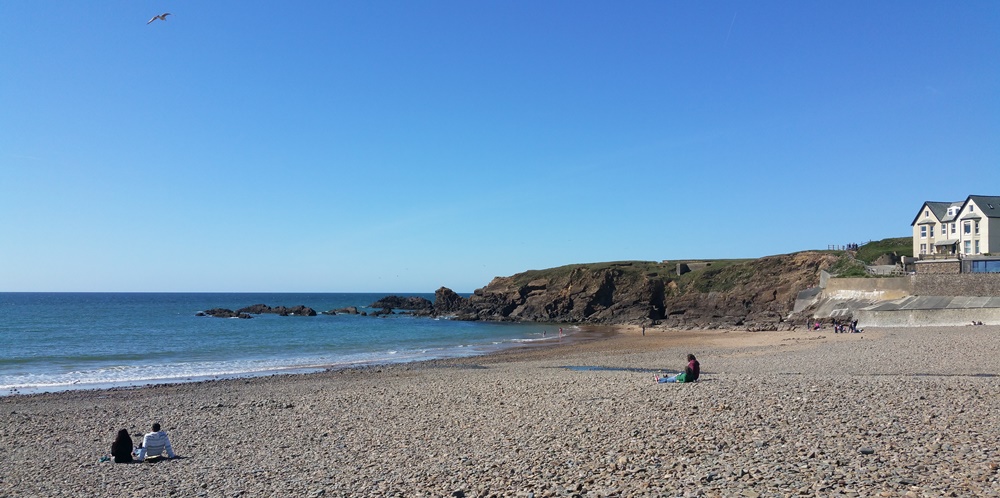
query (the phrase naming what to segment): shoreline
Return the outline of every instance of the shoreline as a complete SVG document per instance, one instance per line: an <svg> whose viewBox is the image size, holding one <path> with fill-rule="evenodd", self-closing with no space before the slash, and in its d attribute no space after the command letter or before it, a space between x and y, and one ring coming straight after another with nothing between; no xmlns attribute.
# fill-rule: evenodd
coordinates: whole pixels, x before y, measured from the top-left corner
<svg viewBox="0 0 1000 498"><path fill-rule="evenodd" d="M180 496L609 496L778 496L797 495L900 496L1000 496L1000 456L994 448L1000 429L992 420L1000 408L1000 326L869 329L862 334L792 332L680 331L622 326L604 338L557 347L516 348L489 355L311 373L152 386L135 389L85 390L0 397L0 478L0 496L51 495L74 493L130 494L140 485ZM163 424L180 459L152 465L97 463L121 427L137 438L155 421ZM682 368L688 351L702 362L702 379L693 384L654 384L648 372ZM38 478L58 471L59 479ZM53 453L54 445L73 450Z"/></svg>
<svg viewBox="0 0 1000 498"><path fill-rule="evenodd" d="M615 333L614 326L592 325L562 325L574 331L563 335L524 340L518 340L486 347L484 352L461 355L447 355L437 358L363 360L354 362L304 364L233 373L196 375L167 378L136 379L132 380L51 385L4 388L0 394L0 398L8 396L27 396L39 394L84 391L97 391L123 389L139 389L158 386L231 380L288 375L302 375L350 369L378 368L393 365L405 365L465 358L475 358L503 353L509 350L514 350L557 347L598 339ZM552 324L557 329L559 324Z"/></svg>

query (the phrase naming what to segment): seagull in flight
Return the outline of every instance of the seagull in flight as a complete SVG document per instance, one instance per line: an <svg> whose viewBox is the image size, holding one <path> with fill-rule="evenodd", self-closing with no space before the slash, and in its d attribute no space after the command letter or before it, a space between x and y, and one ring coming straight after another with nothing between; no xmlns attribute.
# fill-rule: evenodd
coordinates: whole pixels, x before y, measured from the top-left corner
<svg viewBox="0 0 1000 498"><path fill-rule="evenodd" d="M168 12L152 17L147 23L147 25L151 23L156 20L160 20L165 21L167 16L172 14Z"/></svg>

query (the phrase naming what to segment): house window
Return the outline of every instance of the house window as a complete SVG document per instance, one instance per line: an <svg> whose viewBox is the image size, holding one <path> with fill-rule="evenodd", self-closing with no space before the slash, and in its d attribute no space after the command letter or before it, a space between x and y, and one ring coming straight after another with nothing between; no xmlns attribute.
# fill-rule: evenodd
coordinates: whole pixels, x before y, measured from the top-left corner
<svg viewBox="0 0 1000 498"><path fill-rule="evenodd" d="M920 247L920 254L926 254L927 252L927 244L921 244Z"/></svg>
<svg viewBox="0 0 1000 498"><path fill-rule="evenodd" d="M971 254L971 241L966 240L964 243L964 253L967 254Z"/></svg>
<svg viewBox="0 0 1000 498"><path fill-rule="evenodd" d="M927 238L927 226L925 225L921 225L920 228L920 238L924 239Z"/></svg>
<svg viewBox="0 0 1000 498"><path fill-rule="evenodd" d="M951 223L950 226L951 230L951 234L956 234L957 228L957 223Z"/></svg>
<svg viewBox="0 0 1000 498"><path fill-rule="evenodd" d="M975 206L970 204L969 207L969 211L970 213L974 211Z"/></svg>
<svg viewBox="0 0 1000 498"><path fill-rule="evenodd" d="M981 241L977 240L975 242L975 254L980 254L980 242Z"/></svg>
<svg viewBox="0 0 1000 498"><path fill-rule="evenodd" d="M934 236L934 227L932 224L929 228L929 237L933 238Z"/></svg>
<svg viewBox="0 0 1000 498"><path fill-rule="evenodd" d="M975 224L975 233L977 236L980 232L979 225L980 225L978 221L976 221ZM931 234L932 236L934 235L932 234Z"/></svg>
<svg viewBox="0 0 1000 498"><path fill-rule="evenodd" d="M978 273L1000 273L1000 261L992 260L985 260L983 261L971 261L971 272Z"/></svg>
<svg viewBox="0 0 1000 498"><path fill-rule="evenodd" d="M968 222L968 221L963 223L963 230L964 234L971 234L971 222Z"/></svg>
<svg viewBox="0 0 1000 498"><path fill-rule="evenodd" d="M926 217L930 216L929 215L929 210L925 210L924 215Z"/></svg>

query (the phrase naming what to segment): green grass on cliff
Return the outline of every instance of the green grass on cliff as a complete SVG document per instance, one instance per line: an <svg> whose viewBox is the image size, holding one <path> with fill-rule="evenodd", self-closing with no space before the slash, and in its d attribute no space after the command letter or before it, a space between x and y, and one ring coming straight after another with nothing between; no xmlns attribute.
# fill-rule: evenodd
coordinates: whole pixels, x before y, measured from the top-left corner
<svg viewBox="0 0 1000 498"><path fill-rule="evenodd" d="M867 277L873 277L867 272L865 263L852 257L844 252L836 263L827 270L831 275L844 278Z"/></svg>
<svg viewBox="0 0 1000 498"><path fill-rule="evenodd" d="M543 279L555 280L563 278L575 270L582 269L596 272L616 268L628 273L662 276L669 277L675 268L675 264L666 264L649 261L618 261L616 262L608 262L567 265L543 270L530 270L513 276L516 285L523 286L534 280Z"/></svg>
<svg viewBox="0 0 1000 498"><path fill-rule="evenodd" d="M889 238L877 241L872 241L859 247L855 258L870 264L883 255L890 253L894 253L901 257L904 256L913 256L912 243L912 238L908 237L901 237L897 238Z"/></svg>
<svg viewBox="0 0 1000 498"><path fill-rule="evenodd" d="M681 289L692 288L700 292L724 292L749 279L754 273L754 267L745 263L755 261L754 259L727 259L706 261L710 266L694 270L679 276L674 272L670 277ZM678 261L678 263L691 263L691 261ZM676 268L676 263L671 267Z"/></svg>
<svg viewBox="0 0 1000 498"><path fill-rule="evenodd" d="M647 278L658 278L666 282L674 282L681 293L692 290L699 292L725 292L751 280L758 272L767 271L767 264L757 259L720 259L716 260L673 260L661 262L647 261L620 261L567 265L559 267L539 270L531 270L512 276L514 285L521 287L532 281L543 279L555 282L569 278L571 273L578 270L594 272L615 269L636 280ZM912 239L904 237L869 242L860 247L856 254L852 255L845 251L819 251L837 254L841 257L828 271L840 277L868 277L865 266L887 253L895 253L900 256L912 256ZM676 270L678 263L688 264L692 271L678 276Z"/></svg>
<svg viewBox="0 0 1000 498"><path fill-rule="evenodd" d="M908 237L890 238L877 241L872 241L860 246L857 252L853 256L845 251L834 251L840 254L840 259L828 271L835 276L844 278L867 277L875 277L867 272L865 266L873 263L883 255L893 253L899 256L912 256L912 239Z"/></svg>
<svg viewBox="0 0 1000 498"><path fill-rule="evenodd" d="M662 278L665 282L673 281L681 288L693 287L700 292L725 291L731 289L752 275L753 267L744 263L755 261L754 259L722 259L720 260L673 260L664 262L642 261L625 261L576 264L541 270L530 270L513 276L515 285L523 286L534 280L543 279L554 281L566 278L575 270L582 269L587 271L598 272L611 269L617 269L636 278ZM678 277L676 271L678 263L685 263L697 268ZM700 264L707 264L703 267L696 266Z"/></svg>

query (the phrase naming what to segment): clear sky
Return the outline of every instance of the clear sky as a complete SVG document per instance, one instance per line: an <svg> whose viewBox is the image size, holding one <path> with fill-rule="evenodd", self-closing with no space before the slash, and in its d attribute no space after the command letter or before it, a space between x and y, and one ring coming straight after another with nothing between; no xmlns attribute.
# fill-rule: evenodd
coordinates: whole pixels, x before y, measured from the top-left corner
<svg viewBox="0 0 1000 498"><path fill-rule="evenodd" d="M547 1L259 1L129 0L93 2L0 0L0 291L148 291L431 292L442 285L464 293L518 271L597 261L756 257L911 234L909 224L924 201L962 201L968 194L1000 195L1000 2L990 1ZM146 22L161 12L172 12L165 21Z"/></svg>

